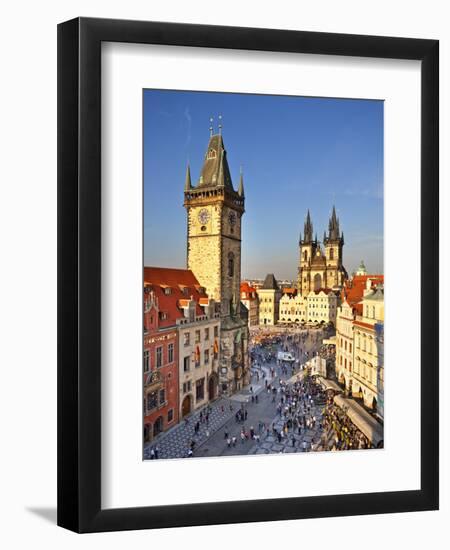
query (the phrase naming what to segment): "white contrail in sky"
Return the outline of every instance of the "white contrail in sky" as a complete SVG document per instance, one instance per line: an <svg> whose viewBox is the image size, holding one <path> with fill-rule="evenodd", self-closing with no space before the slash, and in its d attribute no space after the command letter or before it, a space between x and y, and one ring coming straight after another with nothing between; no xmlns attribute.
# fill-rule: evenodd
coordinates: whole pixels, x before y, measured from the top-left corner
<svg viewBox="0 0 450 550"><path fill-rule="evenodd" d="M191 139L191 134L192 118L189 109L189 107L186 107L184 111L184 117L186 118L187 122L187 134L185 146L187 147L190 143Z"/></svg>

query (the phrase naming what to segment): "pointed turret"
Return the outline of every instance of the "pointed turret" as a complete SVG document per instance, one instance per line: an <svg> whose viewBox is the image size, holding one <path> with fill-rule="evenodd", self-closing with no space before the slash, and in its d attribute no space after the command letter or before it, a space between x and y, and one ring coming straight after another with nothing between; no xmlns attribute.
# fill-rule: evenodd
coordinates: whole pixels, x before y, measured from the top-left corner
<svg viewBox="0 0 450 550"><path fill-rule="evenodd" d="M326 242L326 233L324 230L323 239L323 244L327 243Z"/></svg>
<svg viewBox="0 0 450 550"><path fill-rule="evenodd" d="M311 243L313 239L313 226L311 220L309 209L308 209L307 213L307 217L304 226L304 243Z"/></svg>
<svg viewBox="0 0 450 550"><path fill-rule="evenodd" d="M243 175L242 168L241 166L240 173L240 180L239 184L238 193L240 197L245 197L244 190Z"/></svg>
<svg viewBox="0 0 450 550"><path fill-rule="evenodd" d="M192 188L190 171L190 167L189 162L187 165L185 181L184 191L187 192L191 190Z"/></svg>
<svg viewBox="0 0 450 550"><path fill-rule="evenodd" d="M336 215L336 213L335 206L333 206L332 214L330 219L329 222L329 239L334 240L336 240L340 238L339 231L339 221Z"/></svg>

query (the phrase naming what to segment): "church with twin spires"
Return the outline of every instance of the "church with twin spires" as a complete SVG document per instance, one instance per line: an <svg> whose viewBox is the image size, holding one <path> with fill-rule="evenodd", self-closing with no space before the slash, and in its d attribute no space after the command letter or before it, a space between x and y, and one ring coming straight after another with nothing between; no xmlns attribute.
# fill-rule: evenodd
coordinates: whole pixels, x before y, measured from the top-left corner
<svg viewBox="0 0 450 550"><path fill-rule="evenodd" d="M195 185L191 181L190 166L187 167L184 190L184 205L187 215L187 268L192 271L199 282L206 290L208 297L214 299L220 306L220 360L219 377L222 394L230 394L239 390L249 382L248 342L249 338L247 311L242 305L240 299L241 267L241 241L242 217L245 211L245 201L243 176L241 171L238 189L234 189L222 136L221 125L217 134L211 126L209 140L199 177Z"/></svg>
<svg viewBox="0 0 450 550"><path fill-rule="evenodd" d="M336 214L334 205L328 226L328 232L324 232L322 244L317 240L317 233L313 239L313 227L309 209L304 226L303 239L300 233L299 248L300 255L299 262L297 288L301 295L306 296L309 292L321 289L330 289L341 288L347 278L347 273L343 265L343 257L344 235L340 232L339 221Z"/></svg>

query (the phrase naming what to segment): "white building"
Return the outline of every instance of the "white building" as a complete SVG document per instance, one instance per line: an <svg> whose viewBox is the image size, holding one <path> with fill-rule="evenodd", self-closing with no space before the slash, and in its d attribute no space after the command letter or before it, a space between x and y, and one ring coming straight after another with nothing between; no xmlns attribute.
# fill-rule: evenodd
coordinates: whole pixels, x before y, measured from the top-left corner
<svg viewBox="0 0 450 550"><path fill-rule="evenodd" d="M311 324L326 323L336 323L337 308L339 304L339 292L329 289L318 289L320 290L310 291L306 297L306 302L307 322Z"/></svg>
<svg viewBox="0 0 450 550"><path fill-rule="evenodd" d="M220 316L216 310L214 301L200 298L198 303L192 298L179 300L179 306L184 312L184 317L177 320L179 335L179 365L180 419L193 411L206 405L218 396L219 386ZM204 313L199 315L199 306Z"/></svg>

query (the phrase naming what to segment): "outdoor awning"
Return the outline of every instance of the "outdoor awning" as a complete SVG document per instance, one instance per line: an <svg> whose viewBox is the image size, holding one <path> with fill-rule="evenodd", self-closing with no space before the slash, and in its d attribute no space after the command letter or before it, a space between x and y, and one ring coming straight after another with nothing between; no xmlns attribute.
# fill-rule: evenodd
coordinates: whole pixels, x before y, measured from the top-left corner
<svg viewBox="0 0 450 550"><path fill-rule="evenodd" d="M340 407L346 410L346 414L355 425L369 440L376 447L380 442L384 440L383 428L381 424L376 420L360 405L351 399L345 398L341 395L336 395L333 401Z"/></svg>
<svg viewBox="0 0 450 550"><path fill-rule="evenodd" d="M332 380L327 379L320 376L319 375L318 380L319 382L325 390L333 390L337 392L342 393L343 391L341 387L335 382Z"/></svg>

